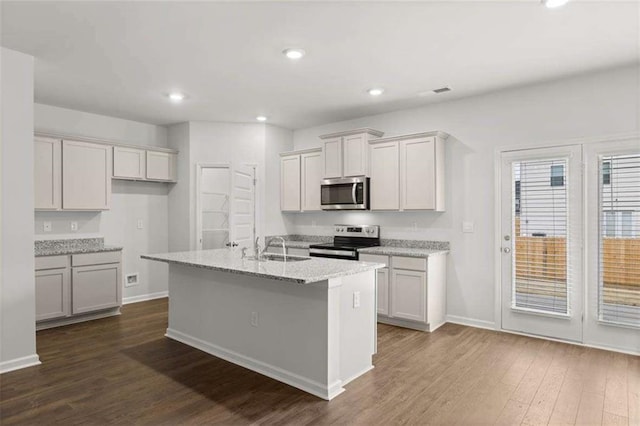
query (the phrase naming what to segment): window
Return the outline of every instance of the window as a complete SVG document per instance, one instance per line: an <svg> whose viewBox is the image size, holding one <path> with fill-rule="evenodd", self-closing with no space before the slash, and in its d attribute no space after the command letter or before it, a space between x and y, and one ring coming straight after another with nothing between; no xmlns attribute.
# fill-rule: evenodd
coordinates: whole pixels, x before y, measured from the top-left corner
<svg viewBox="0 0 640 426"><path fill-rule="evenodd" d="M609 185L611 182L611 162L609 161L603 161L602 164L602 184L605 185Z"/></svg>
<svg viewBox="0 0 640 426"><path fill-rule="evenodd" d="M611 155L600 160L600 230L598 300L599 304L599 320L605 322L640 327L640 244L640 155Z"/></svg>
<svg viewBox="0 0 640 426"><path fill-rule="evenodd" d="M564 165L552 165L551 168L551 172L550 185L553 187L560 186L564 186Z"/></svg>

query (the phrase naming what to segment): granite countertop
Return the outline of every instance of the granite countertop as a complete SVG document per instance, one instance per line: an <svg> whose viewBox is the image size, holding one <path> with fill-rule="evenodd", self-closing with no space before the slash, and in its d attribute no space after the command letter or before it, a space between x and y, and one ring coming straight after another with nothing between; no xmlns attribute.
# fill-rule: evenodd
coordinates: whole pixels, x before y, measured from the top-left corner
<svg viewBox="0 0 640 426"><path fill-rule="evenodd" d="M124 248L118 246L104 245L104 238L81 238L77 239L36 240L34 245L35 257L62 255L105 252L116 251L120 251Z"/></svg>
<svg viewBox="0 0 640 426"><path fill-rule="evenodd" d="M385 264L321 258L309 258L303 261L284 262L278 261L261 261L242 259L240 250L216 249L214 250L192 251L158 254L142 255L141 258L169 263L203 268L218 271L242 274L303 284L311 283L372 270L384 267Z"/></svg>
<svg viewBox="0 0 640 426"><path fill-rule="evenodd" d="M286 235L270 236L264 237L268 240L274 237L280 237L284 238L285 242L285 246L289 248L297 248L308 249L310 245L324 243L332 242L334 237L328 236L319 236L305 235L293 234L291 235ZM278 240L272 240L268 243L270 247L281 246L281 242Z"/></svg>
<svg viewBox="0 0 640 426"><path fill-rule="evenodd" d="M381 246L373 247L358 249L359 254L385 255L411 257L424 258L434 255L441 255L449 253L449 250L405 247Z"/></svg>

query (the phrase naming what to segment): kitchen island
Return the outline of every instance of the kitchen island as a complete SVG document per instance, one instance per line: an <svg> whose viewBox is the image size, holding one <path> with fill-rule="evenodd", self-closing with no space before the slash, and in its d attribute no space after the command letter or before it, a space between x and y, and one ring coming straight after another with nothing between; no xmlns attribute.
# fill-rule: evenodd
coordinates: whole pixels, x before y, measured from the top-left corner
<svg viewBox="0 0 640 426"><path fill-rule="evenodd" d="M341 393L345 384L372 369L372 356L375 351L376 327L376 268L382 268L383 264L332 259L292 257L259 261L242 258L240 252L227 249L145 255L141 258L169 263L169 322L165 336L293 386L327 400Z"/></svg>

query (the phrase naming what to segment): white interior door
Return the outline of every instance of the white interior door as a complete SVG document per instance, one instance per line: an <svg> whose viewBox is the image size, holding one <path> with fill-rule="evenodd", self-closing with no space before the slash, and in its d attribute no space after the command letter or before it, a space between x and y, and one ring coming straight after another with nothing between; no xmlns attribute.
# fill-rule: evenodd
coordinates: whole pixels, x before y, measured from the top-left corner
<svg viewBox="0 0 640 426"><path fill-rule="evenodd" d="M197 245L200 250L223 248L229 243L230 226L229 222L230 208L231 170L229 165L197 165L197 172L198 177L197 184L198 191L197 202Z"/></svg>
<svg viewBox="0 0 640 426"><path fill-rule="evenodd" d="M255 186L256 182L255 177L255 167L247 165L238 165L233 168L232 174L231 227L231 237L230 242L233 247L253 247L255 236Z"/></svg>
<svg viewBox="0 0 640 426"><path fill-rule="evenodd" d="M504 152L501 156L501 238L502 329L573 341L582 341L583 288L582 267L582 161L581 146L565 146L565 147Z"/></svg>
<svg viewBox="0 0 640 426"><path fill-rule="evenodd" d="M585 343L640 353L640 140L617 141L588 145L585 149L585 163L587 170L587 290L588 295L585 319Z"/></svg>

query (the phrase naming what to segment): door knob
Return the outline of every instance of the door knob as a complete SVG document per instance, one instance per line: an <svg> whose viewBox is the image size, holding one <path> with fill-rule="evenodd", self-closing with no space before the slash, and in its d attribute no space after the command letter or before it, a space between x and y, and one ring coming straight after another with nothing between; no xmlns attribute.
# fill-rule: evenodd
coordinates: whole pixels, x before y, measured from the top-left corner
<svg viewBox="0 0 640 426"><path fill-rule="evenodd" d="M508 247L504 247L506 248L503 248L503 252L506 253L510 253L511 251L512 250Z"/></svg>

